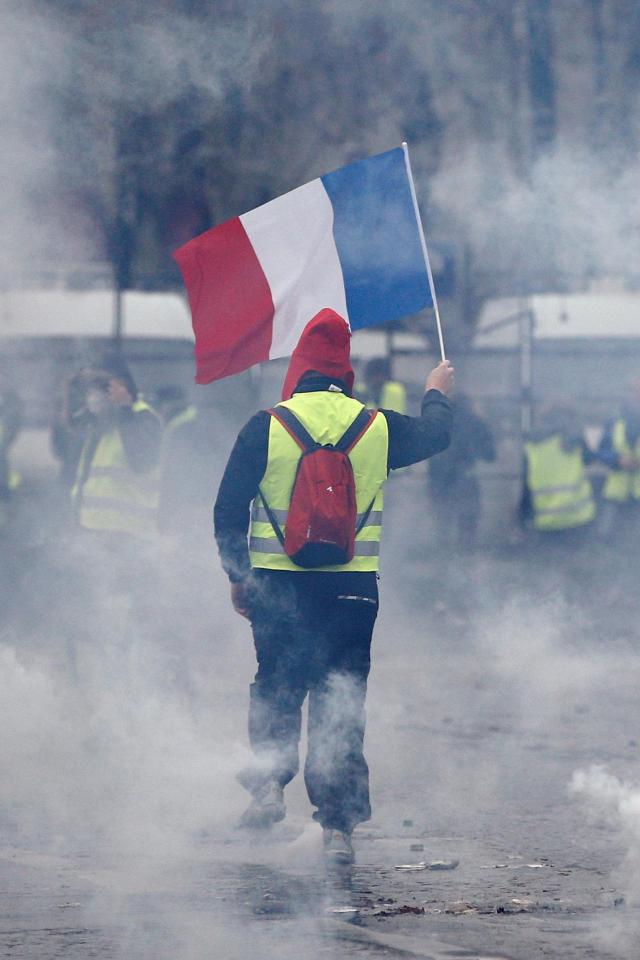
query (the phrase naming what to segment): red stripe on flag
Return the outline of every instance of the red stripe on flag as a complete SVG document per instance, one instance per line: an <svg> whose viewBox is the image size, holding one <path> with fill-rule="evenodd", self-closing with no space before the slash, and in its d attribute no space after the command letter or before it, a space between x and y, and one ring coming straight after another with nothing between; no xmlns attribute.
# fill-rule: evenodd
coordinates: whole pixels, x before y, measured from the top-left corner
<svg viewBox="0 0 640 960"><path fill-rule="evenodd" d="M174 256L181 269L188 294L195 337L196 383L207 383L240 372L257 363L268 359L272 336L272 324L274 309L270 288L258 259L241 222L236 218L207 231L175 251Z"/></svg>

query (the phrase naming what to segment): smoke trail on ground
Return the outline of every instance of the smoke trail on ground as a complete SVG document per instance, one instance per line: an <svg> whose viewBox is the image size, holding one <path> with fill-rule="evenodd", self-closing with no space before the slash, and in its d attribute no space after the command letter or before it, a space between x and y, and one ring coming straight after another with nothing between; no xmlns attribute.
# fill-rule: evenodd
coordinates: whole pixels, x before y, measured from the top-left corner
<svg viewBox="0 0 640 960"><path fill-rule="evenodd" d="M627 852L621 868L626 899L629 905L640 906L640 786L621 779L610 773L602 765L594 765L586 769L575 771L569 786L570 794L583 800L591 817L599 818L612 828L620 832L627 847Z"/></svg>
<svg viewBox="0 0 640 960"><path fill-rule="evenodd" d="M620 864L612 871L612 878L616 881L621 892L616 902L619 908L615 915L593 920L593 938L595 943L616 956L635 955L640 934L640 838L640 786L611 774L603 765L593 765L588 768L575 771L569 785L569 794L580 800L586 812L591 830L604 829L616 846L622 848Z"/></svg>

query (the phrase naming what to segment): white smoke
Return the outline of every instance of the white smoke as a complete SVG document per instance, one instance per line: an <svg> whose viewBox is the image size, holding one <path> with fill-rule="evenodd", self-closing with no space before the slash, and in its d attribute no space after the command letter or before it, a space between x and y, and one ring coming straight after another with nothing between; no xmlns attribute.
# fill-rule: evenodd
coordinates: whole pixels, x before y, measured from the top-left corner
<svg viewBox="0 0 640 960"><path fill-rule="evenodd" d="M640 905L640 786L619 779L600 765L593 765L587 769L574 772L569 789L571 794L584 799L591 814L603 819L609 826L621 832L627 851L621 868L625 897L628 904L636 906Z"/></svg>
<svg viewBox="0 0 640 960"><path fill-rule="evenodd" d="M601 765L593 765L589 768L575 771L569 786L569 793L584 802L592 829L606 827L614 842L622 847L621 861L612 874L612 879L620 893L617 897L615 889L608 894L613 901L603 904L608 907L606 919L602 920L596 913L591 923L593 942L600 946L613 956L635 956L640 935L640 917L638 910L640 903L640 786L621 779L610 773ZM616 906L622 908L613 913L611 908Z"/></svg>

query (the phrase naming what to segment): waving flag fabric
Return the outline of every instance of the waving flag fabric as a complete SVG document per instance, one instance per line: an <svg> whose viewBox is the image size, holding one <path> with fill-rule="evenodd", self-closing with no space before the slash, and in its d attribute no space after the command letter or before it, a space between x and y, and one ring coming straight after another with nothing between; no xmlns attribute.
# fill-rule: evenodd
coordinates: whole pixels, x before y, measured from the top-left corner
<svg viewBox="0 0 640 960"><path fill-rule="evenodd" d="M399 148L352 164L310 182L255 209L203 233L174 252L188 291L196 342L196 382L205 383L237 373L261 361L290 355L307 321L321 309L329 306L345 318L353 330L384 323L433 305L405 152Z"/></svg>

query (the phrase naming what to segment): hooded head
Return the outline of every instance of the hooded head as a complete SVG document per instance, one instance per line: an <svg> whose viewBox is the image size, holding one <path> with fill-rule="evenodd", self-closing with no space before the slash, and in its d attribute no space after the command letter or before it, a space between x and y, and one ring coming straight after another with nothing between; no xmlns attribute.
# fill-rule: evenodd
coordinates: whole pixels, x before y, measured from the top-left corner
<svg viewBox="0 0 640 960"><path fill-rule="evenodd" d="M304 375L313 371L333 379L342 381L351 394L354 381L354 373L350 361L350 341L351 333L346 321L330 308L325 308L313 317L305 327L293 352L283 386L282 399L289 400Z"/></svg>

